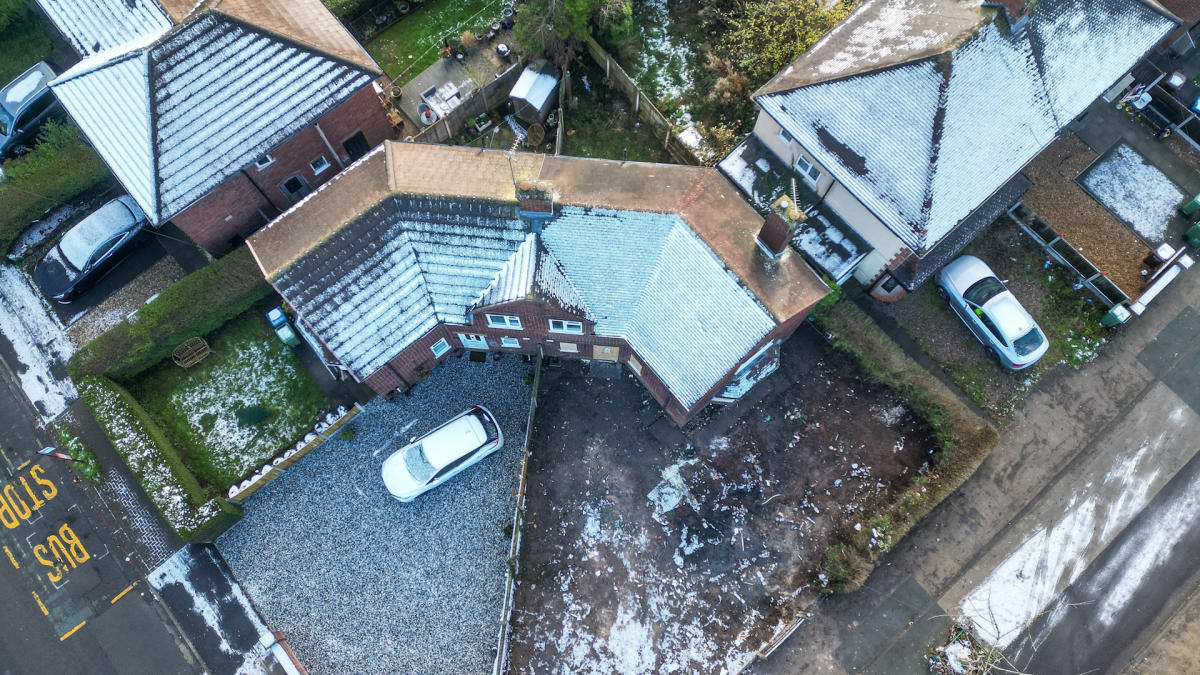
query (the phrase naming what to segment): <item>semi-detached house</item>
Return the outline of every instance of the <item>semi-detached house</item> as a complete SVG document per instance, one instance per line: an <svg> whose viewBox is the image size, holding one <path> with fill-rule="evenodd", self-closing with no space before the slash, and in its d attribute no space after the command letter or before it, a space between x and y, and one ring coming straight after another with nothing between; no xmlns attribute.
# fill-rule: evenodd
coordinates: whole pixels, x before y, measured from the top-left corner
<svg viewBox="0 0 1200 675"><path fill-rule="evenodd" d="M171 221L210 252L220 255L393 134L380 102L376 81L382 73L374 61L319 0L37 0L47 15L83 59L51 83L52 89L122 185L156 226Z"/></svg>
<svg viewBox="0 0 1200 675"><path fill-rule="evenodd" d="M733 401L777 367L779 347L829 289L787 245L800 213L782 203L764 221L716 169L558 157L390 141L247 240L266 278L297 312L299 329L330 365L387 396L408 389L440 362L471 350L520 353L620 362L634 374L676 422L683 423L711 401Z"/></svg>
<svg viewBox="0 0 1200 675"><path fill-rule="evenodd" d="M753 197L756 170L773 162L791 168L811 200L811 225L820 221L822 228L803 227L794 244L816 262L833 261L824 271L836 279L852 274L880 299L896 299L925 282L1031 186L1020 170L1056 138L1062 129L1119 80L1179 24L1171 14L1151 0L869 0L753 95L761 111L752 137L721 163L722 169Z"/></svg>

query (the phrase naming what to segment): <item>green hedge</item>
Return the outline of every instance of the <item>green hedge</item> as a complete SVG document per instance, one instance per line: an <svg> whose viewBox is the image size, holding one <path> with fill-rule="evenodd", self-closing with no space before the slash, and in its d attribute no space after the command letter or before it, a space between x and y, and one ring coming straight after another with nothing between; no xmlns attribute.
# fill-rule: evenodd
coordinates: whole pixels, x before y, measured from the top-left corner
<svg viewBox="0 0 1200 675"><path fill-rule="evenodd" d="M70 361L68 369L75 377L104 375L119 380L127 380L170 356L176 347L188 339L209 334L248 309L271 292L247 247L241 247L220 260L188 275L168 288L129 319L115 326L78 351Z"/></svg>
<svg viewBox="0 0 1200 675"><path fill-rule="evenodd" d="M0 253L7 253L13 242L30 223L48 210L77 197L110 177L107 167L91 147L82 140L82 134L73 123L51 123L44 127L37 142L26 155L4 162L5 180L0 185Z"/></svg>
<svg viewBox="0 0 1200 675"><path fill-rule="evenodd" d="M176 532L186 539L190 539L208 526L213 519L221 515L223 508L216 499L209 500L195 477L187 468L182 459L163 433L135 399L120 385L105 376L79 378L78 383L81 396L118 452L134 474L148 496Z"/></svg>
<svg viewBox="0 0 1200 675"><path fill-rule="evenodd" d="M336 16L343 21L348 21L356 18L375 5L380 4L380 0L322 0L323 4Z"/></svg>

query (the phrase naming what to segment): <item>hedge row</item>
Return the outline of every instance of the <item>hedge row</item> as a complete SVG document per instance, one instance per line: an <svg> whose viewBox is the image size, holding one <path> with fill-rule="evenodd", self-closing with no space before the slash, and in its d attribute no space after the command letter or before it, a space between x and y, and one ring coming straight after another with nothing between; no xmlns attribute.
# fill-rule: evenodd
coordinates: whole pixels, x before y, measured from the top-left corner
<svg viewBox="0 0 1200 675"><path fill-rule="evenodd" d="M92 148L83 141L80 130L72 123L48 123L43 129L37 142L26 155L6 161L4 165L5 179L0 185L0 247L0 253L7 253L13 242L32 222L48 210L73 199L93 188L110 177L109 170Z"/></svg>
<svg viewBox="0 0 1200 675"><path fill-rule="evenodd" d="M141 308L130 318L112 328L78 351L70 361L68 368L74 377L103 375L118 380L127 380L170 356L176 347L190 338L207 335L248 309L271 292L248 248L243 246L218 261L188 275L165 290L155 299Z"/></svg>
<svg viewBox="0 0 1200 675"><path fill-rule="evenodd" d="M999 437L995 428L980 418L951 390L912 359L860 309L848 300L837 301L836 296L813 312L814 323L830 337L835 347L851 356L871 379L888 387L905 397L912 410L929 424L939 448L929 471L915 479L896 500L869 514L867 519L880 535L883 546L870 547L870 528L842 533L841 540L828 549L824 566L832 591L849 592L861 586L880 555L901 539L910 529L969 478L993 449Z"/></svg>
<svg viewBox="0 0 1200 675"><path fill-rule="evenodd" d="M118 452L132 471L148 496L176 532L188 540L207 527L213 519L223 512L223 506L215 499L210 500L162 431L129 392L108 377L94 376L77 380L81 396Z"/></svg>

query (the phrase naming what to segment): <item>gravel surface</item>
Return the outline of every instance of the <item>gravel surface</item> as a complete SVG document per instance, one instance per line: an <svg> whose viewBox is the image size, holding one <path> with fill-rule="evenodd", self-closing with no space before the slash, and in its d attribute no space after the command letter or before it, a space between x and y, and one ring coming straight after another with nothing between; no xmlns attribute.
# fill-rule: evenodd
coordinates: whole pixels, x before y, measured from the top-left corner
<svg viewBox="0 0 1200 675"><path fill-rule="evenodd" d="M217 542L238 579L273 629L284 631L300 659L312 673L483 673L492 667L506 579L509 537L505 531L512 519L530 390L524 378L533 368L514 355L484 363L470 363L466 357L446 361L413 390L412 396L389 402L376 398L352 424L353 440L335 437L252 497L246 506L244 519ZM505 436L505 447L442 486L406 505L389 497L380 477L380 466L392 451L475 404L485 405L495 414Z"/></svg>
<svg viewBox="0 0 1200 675"><path fill-rule="evenodd" d="M175 260L169 256L164 256L130 282L122 287L102 302L74 320L68 329L69 336L77 348L85 345L101 334L122 321L131 313L143 305L151 297L160 292L184 276L183 271Z"/></svg>

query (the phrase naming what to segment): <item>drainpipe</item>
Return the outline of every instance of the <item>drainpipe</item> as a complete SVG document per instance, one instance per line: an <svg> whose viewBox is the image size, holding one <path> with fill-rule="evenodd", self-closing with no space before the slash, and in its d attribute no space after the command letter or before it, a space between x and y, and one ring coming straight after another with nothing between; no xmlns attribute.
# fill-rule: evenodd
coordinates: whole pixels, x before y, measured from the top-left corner
<svg viewBox="0 0 1200 675"><path fill-rule="evenodd" d="M266 193L262 189L252 178L244 168L239 172L242 173L267 203L273 208L277 209ZM257 210L261 213L261 208ZM267 220L270 221L269 217Z"/></svg>
<svg viewBox="0 0 1200 675"><path fill-rule="evenodd" d="M388 369L400 380L403 385L402 390L406 391L411 388L411 385L389 361L387 364Z"/></svg>
<svg viewBox="0 0 1200 675"><path fill-rule="evenodd" d="M339 154L334 149L318 122L313 125L315 129L326 147L333 156L340 170L344 170L345 166Z"/></svg>

